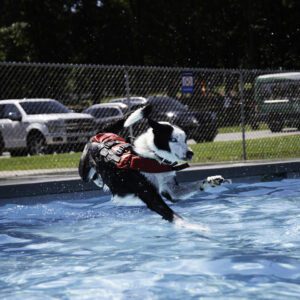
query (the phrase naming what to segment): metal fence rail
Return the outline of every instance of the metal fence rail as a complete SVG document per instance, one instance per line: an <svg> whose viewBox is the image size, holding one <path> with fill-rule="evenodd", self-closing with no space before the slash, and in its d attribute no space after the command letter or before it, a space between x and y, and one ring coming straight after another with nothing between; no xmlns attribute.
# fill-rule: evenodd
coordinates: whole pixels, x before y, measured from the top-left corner
<svg viewBox="0 0 300 300"><path fill-rule="evenodd" d="M0 171L2 175L13 174L19 170L75 168L77 164L80 152L87 139L96 132L101 130L107 123L118 119L128 112L150 102L153 107L153 118L173 123L185 129L195 154L194 162L238 161L256 159L284 159L300 156L300 73L269 70L234 70L115 66L43 64L23 63L0 63L0 159ZM136 135L147 128L147 124L143 123L133 128L131 134Z"/></svg>

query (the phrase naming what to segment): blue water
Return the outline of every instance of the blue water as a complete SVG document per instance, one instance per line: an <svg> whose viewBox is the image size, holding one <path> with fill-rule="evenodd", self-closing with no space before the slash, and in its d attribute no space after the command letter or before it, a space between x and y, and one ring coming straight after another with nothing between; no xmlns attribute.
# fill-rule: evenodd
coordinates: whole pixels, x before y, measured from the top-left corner
<svg viewBox="0 0 300 300"><path fill-rule="evenodd" d="M141 205L125 205L113 203L107 197L94 197L78 194L67 197L59 196L47 196L8 203L3 203L0 207L0 299L168 299L300 299L300 179L287 179L281 181L260 183L236 184L213 189L205 193L200 193L191 199L172 205L173 209L191 222L208 226L211 231L203 233L178 227L168 223Z"/></svg>

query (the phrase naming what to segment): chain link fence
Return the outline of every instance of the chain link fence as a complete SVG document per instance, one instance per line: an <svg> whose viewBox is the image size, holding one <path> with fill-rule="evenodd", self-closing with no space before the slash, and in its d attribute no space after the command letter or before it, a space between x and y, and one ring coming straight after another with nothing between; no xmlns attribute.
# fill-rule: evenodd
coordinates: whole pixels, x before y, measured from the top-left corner
<svg viewBox="0 0 300 300"><path fill-rule="evenodd" d="M4 177L21 171L29 174L33 170L51 170L76 168L82 148L88 139L110 122L120 119L127 113L147 103L151 103L153 108L152 117L161 121L168 121L184 129L195 154L193 162L204 163L268 159L284 159L300 157L300 72L265 70L186 69L180 68L76 65L13 63L0 63L0 173ZM136 136L148 127L143 121L139 126L133 127L130 132L122 132L122 134Z"/></svg>

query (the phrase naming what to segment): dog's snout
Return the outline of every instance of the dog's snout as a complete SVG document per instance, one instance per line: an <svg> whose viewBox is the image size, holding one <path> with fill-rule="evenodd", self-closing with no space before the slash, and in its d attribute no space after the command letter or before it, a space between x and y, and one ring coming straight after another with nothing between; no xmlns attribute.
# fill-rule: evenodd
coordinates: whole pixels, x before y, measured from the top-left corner
<svg viewBox="0 0 300 300"><path fill-rule="evenodd" d="M187 159L190 160L192 159L194 154L193 152L194 151L188 150L186 154Z"/></svg>

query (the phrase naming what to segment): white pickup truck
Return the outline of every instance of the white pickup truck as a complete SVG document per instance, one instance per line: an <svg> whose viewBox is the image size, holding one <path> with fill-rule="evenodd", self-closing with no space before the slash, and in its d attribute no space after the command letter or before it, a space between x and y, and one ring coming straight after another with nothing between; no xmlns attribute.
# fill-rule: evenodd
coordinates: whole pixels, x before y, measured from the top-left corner
<svg viewBox="0 0 300 300"><path fill-rule="evenodd" d="M92 116L88 114L78 113L73 112L59 102L53 99L12 99L8 100L0 100L0 155L5 151L9 151L13 157L15 155L28 154L33 155L50 153L54 150L60 151L68 149L80 150L90 137L95 134L96 126L95 122Z"/></svg>

